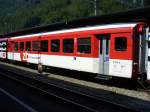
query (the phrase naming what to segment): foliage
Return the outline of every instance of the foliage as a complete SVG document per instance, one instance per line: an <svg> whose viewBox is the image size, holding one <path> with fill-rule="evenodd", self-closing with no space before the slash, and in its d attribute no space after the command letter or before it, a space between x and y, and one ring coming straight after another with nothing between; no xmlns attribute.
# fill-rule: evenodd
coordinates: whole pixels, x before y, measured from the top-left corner
<svg viewBox="0 0 150 112"><path fill-rule="evenodd" d="M95 15L94 14L94 0L0 0L0 8L4 10L0 10L0 32L1 34L18 30L25 28L34 27L34 26L50 24L55 22L66 21L74 19L86 17ZM129 5L119 2L119 0L97 0L97 11L98 15L112 13L120 11L123 11L128 9L131 8Z"/></svg>
<svg viewBox="0 0 150 112"><path fill-rule="evenodd" d="M150 5L150 0L144 0L144 5L146 6Z"/></svg>

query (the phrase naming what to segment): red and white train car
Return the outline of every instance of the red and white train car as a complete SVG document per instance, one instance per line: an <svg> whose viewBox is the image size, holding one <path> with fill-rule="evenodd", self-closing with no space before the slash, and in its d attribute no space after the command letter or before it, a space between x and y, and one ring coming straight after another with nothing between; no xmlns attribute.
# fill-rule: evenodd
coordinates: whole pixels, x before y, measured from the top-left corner
<svg viewBox="0 0 150 112"><path fill-rule="evenodd" d="M7 38L4 38L0 39L0 59L6 59L7 57L7 43L8 39Z"/></svg>
<svg viewBox="0 0 150 112"><path fill-rule="evenodd" d="M101 76L101 74L110 77L115 76L113 77L132 78L137 78L141 76L138 74L144 74L147 78L147 80L150 80L150 64L148 63L148 59L150 62L150 53L148 49L150 46L148 35L148 31L149 29L146 24L142 23L120 23L118 24L107 24L103 25L91 26L76 28L60 30L34 34L18 36L9 38L8 41L7 58L10 60L20 61L30 63L32 63L45 66L49 66L68 69L86 72L95 73Z"/></svg>

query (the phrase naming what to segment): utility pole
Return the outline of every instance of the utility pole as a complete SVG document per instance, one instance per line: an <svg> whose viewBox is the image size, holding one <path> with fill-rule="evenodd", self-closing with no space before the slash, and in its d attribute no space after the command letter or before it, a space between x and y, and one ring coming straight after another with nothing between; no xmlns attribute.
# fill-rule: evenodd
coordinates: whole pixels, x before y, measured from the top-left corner
<svg viewBox="0 0 150 112"><path fill-rule="evenodd" d="M137 2L137 0L133 0L133 3L136 4Z"/></svg>
<svg viewBox="0 0 150 112"><path fill-rule="evenodd" d="M97 0L91 0L89 1L93 4L91 5L94 5L94 14L96 17L97 13Z"/></svg>
<svg viewBox="0 0 150 112"><path fill-rule="evenodd" d="M143 8L144 4L144 0L141 0L141 5Z"/></svg>
<svg viewBox="0 0 150 112"><path fill-rule="evenodd" d="M94 13L95 11L95 17L97 14L97 0L94 0L94 11L95 9Z"/></svg>

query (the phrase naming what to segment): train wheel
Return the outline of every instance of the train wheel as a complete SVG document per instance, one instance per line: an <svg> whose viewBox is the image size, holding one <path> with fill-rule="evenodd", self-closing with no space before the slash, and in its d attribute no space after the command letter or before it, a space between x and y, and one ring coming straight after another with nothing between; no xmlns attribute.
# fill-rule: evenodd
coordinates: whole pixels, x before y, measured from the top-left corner
<svg viewBox="0 0 150 112"><path fill-rule="evenodd" d="M38 65L38 72L41 74L43 71L43 66L40 62Z"/></svg>

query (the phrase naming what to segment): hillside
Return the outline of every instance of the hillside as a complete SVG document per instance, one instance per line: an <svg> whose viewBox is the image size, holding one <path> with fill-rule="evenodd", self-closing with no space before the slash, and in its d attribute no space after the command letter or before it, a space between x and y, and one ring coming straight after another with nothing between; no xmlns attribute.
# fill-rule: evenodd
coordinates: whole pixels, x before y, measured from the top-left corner
<svg viewBox="0 0 150 112"><path fill-rule="evenodd" d="M56 22L64 21L84 17L93 16L94 14L94 0L0 0L0 8L4 10L0 10L0 34L7 33L5 32L10 32L25 28L34 27L34 26L50 24ZM131 4L133 2L121 2L125 0L97 0L97 14L99 15L103 14L112 13L119 11L123 11L127 10L132 7L133 8L137 6L135 4L135 6Z"/></svg>

